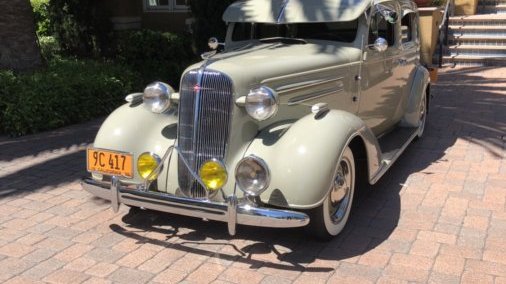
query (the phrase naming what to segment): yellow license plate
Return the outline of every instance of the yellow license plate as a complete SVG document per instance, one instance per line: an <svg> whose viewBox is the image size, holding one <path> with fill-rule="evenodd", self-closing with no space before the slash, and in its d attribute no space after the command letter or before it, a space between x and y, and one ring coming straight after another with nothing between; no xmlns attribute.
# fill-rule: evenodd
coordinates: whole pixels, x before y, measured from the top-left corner
<svg viewBox="0 0 506 284"><path fill-rule="evenodd" d="M104 174L109 175L121 176L129 178L133 178L133 158L131 154L111 151L100 149L87 148L87 170L90 172L95 172Z"/></svg>

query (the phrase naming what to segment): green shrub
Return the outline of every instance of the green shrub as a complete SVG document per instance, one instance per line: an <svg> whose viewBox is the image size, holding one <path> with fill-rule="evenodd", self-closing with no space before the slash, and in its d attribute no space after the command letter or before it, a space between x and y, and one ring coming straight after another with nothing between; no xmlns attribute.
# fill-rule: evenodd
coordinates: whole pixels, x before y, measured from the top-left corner
<svg viewBox="0 0 506 284"><path fill-rule="evenodd" d="M146 84L156 80L167 82L178 89L180 75L190 63L195 60L191 47L191 39L185 36L149 30L139 30L137 31L126 31L118 34L117 43L117 59L121 62L128 65L141 74L143 82Z"/></svg>
<svg viewBox="0 0 506 284"><path fill-rule="evenodd" d="M86 121L99 116L107 114L123 103L123 99L126 94L138 89L140 85L137 80L137 76L126 67L108 62L67 60L56 59L49 62L46 70L31 74L17 75L9 71L0 71L0 128L4 132L14 136L56 128L66 125Z"/></svg>
<svg viewBox="0 0 506 284"><path fill-rule="evenodd" d="M48 14L48 6L49 0L30 0L34 15L36 26L36 31L38 36L50 36L52 33L50 25L50 20Z"/></svg>
<svg viewBox="0 0 506 284"><path fill-rule="evenodd" d="M112 24L109 19L104 1L94 0L49 0L48 13L53 31L62 51L69 55L73 55L81 57L89 57L95 55L109 55L111 46L110 45L112 34Z"/></svg>
<svg viewBox="0 0 506 284"><path fill-rule="evenodd" d="M55 57L58 57L60 53L60 49L55 37L51 36L39 36L38 38L42 56L47 60L49 60Z"/></svg>

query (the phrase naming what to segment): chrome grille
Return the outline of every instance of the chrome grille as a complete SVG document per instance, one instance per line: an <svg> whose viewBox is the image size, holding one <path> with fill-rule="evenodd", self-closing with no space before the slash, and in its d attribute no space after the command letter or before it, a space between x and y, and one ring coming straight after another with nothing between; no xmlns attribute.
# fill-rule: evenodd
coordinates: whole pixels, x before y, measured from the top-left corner
<svg viewBox="0 0 506 284"><path fill-rule="evenodd" d="M229 136L231 115L233 106L232 83L230 79L222 73L206 70L194 70L187 73L183 76L180 91L179 114L178 145L179 149L193 171L197 173L203 162L213 158L224 161ZM184 164L180 159L178 169L179 188L190 197L202 198L206 196L206 191L192 176Z"/></svg>

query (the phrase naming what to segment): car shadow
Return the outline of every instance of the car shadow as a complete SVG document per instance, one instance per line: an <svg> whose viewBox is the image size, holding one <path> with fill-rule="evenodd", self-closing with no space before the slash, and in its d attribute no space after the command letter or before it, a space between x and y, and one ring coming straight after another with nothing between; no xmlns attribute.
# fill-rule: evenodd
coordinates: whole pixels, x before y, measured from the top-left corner
<svg viewBox="0 0 506 284"><path fill-rule="evenodd" d="M203 255L225 261L241 262L254 269L264 267L294 271L327 272L335 268L315 265L317 259L334 260L344 260L357 257L385 242L398 224L401 210L400 193L410 174L422 170L441 156L435 153L428 155L424 138L412 144L405 153L386 175L375 185L362 188L357 198L348 224L341 234L329 242L320 241L311 237L303 228L283 229L239 226L236 235L232 237L228 235L227 227L224 223L147 210L132 209L122 218L123 224L113 224L109 227L117 233L136 240L140 243L147 243L158 246L167 247L189 253ZM440 145L442 150L451 145ZM155 238L149 237L153 234L159 236Z"/></svg>
<svg viewBox="0 0 506 284"><path fill-rule="evenodd" d="M0 136L0 162L9 162L19 158L26 157L35 158L53 152L66 150L88 144L92 142L104 118L100 118L86 123L81 124L77 127L73 126L65 127L55 130L32 135L28 135L14 138L4 136Z"/></svg>
<svg viewBox="0 0 506 284"><path fill-rule="evenodd" d="M503 96L497 96L498 88L481 86L475 83L485 78L476 75L479 69L459 72L458 79L466 84L467 91L464 95L456 89L453 75L441 75L442 79L446 79L442 84L433 86L434 97L431 102L430 119L427 124L423 138L413 142L399 159L377 184L360 189L348 224L341 234L329 242L323 242L312 238L302 229L279 229L239 226L235 237L228 236L226 224L153 211L130 210L122 219L124 224L112 224L109 228L118 233L134 239L141 243L148 243L199 255L203 255L223 261L241 262L252 268L266 267L294 271L316 271L321 272L332 271L334 267L319 264L318 260L344 260L356 258L380 245L390 245L402 250L402 240L389 240L399 223L402 210L421 211L425 209L410 203L407 197L401 204L401 196L407 186L416 186L422 184L427 188L427 178L436 173L438 166L444 166L449 163L447 150L462 140L486 146L492 156L502 157L497 148L501 149L505 132L503 120L495 120L489 117L481 121L473 120L469 108L482 109L485 103L487 110L492 109L491 117L504 116L500 109L505 103ZM505 82L500 79L489 79L490 82ZM459 96L463 97L466 101L460 100Z"/></svg>

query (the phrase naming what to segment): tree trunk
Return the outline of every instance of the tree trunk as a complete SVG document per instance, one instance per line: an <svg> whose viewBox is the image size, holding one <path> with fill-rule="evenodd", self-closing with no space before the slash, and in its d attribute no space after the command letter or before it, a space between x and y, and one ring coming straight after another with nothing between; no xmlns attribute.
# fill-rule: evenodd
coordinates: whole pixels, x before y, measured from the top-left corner
<svg viewBox="0 0 506 284"><path fill-rule="evenodd" d="M42 65L40 49L37 41L33 11L29 0L0 0L0 68L12 69L18 71L26 71L35 69Z"/></svg>

